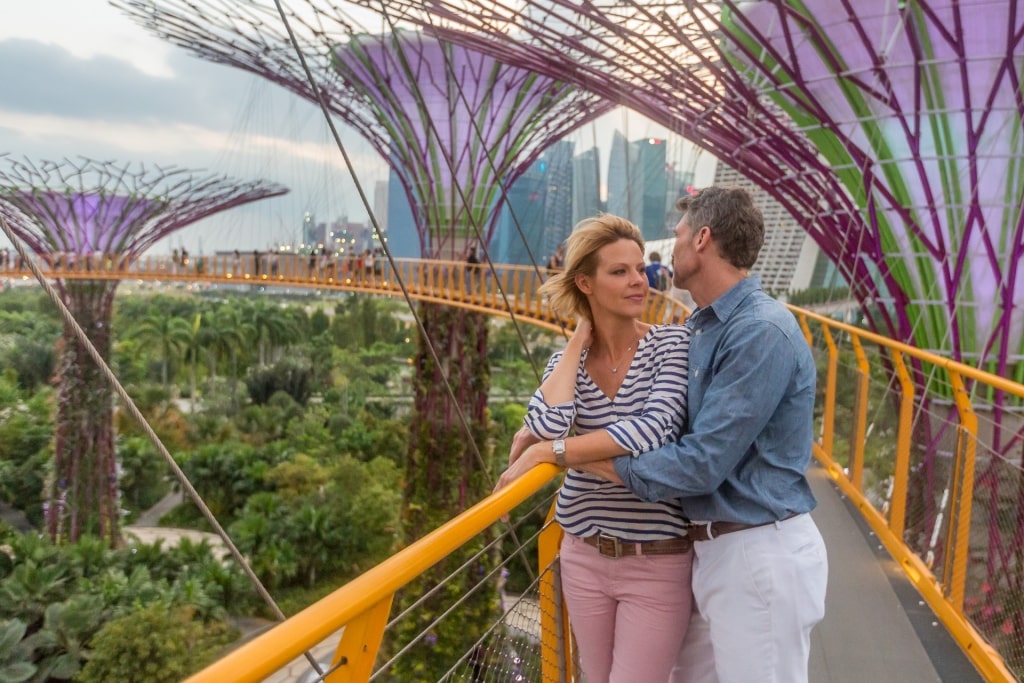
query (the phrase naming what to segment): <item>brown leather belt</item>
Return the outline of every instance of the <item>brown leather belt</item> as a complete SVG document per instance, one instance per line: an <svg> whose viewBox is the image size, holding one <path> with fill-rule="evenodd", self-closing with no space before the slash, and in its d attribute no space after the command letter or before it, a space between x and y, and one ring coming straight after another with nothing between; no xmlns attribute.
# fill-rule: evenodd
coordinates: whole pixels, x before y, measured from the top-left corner
<svg viewBox="0 0 1024 683"><path fill-rule="evenodd" d="M635 542L625 541L606 534L600 534L581 538L584 542L598 549L601 555L613 558L638 555L658 555L681 554L689 552L692 548L692 540L688 538L676 538L645 542Z"/></svg>
<svg viewBox="0 0 1024 683"><path fill-rule="evenodd" d="M759 524L749 524L721 521L706 523L693 523L686 526L683 534L692 541L702 541L711 540L722 535L739 531L776 524L776 520ZM794 517L800 513L791 513L779 521L785 521Z"/></svg>

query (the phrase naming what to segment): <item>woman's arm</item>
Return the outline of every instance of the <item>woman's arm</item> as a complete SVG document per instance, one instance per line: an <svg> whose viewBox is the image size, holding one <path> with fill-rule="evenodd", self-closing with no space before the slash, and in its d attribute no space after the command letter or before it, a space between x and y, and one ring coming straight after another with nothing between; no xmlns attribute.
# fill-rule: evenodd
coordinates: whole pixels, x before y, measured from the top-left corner
<svg viewBox="0 0 1024 683"><path fill-rule="evenodd" d="M621 420L606 428L565 439L564 461L557 463L551 441L541 441L529 446L501 477L496 488L505 486L536 465L542 463L554 463L590 472L616 482L620 481L609 461L613 457L630 454L637 455L662 445L678 437L686 421L686 391L688 364L689 330L679 327L679 336L674 342L656 350L656 368L651 391L645 402L640 415Z"/></svg>

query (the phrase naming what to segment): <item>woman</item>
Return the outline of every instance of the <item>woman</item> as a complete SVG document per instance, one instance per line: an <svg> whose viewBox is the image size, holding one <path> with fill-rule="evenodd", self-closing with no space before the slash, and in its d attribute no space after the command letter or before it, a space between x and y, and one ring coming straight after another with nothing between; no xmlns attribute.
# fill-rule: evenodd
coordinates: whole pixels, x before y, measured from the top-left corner
<svg viewBox="0 0 1024 683"><path fill-rule="evenodd" d="M541 385L531 400L525 423L534 444L518 455L522 442L513 448L510 467L498 483L502 487L540 462L558 462L568 432L593 435L593 461L627 453L636 456L678 438L686 419L686 401L688 330L678 326L651 326L639 321L648 293L642 236L636 225L616 216L604 215L582 221L568 238L564 270L553 275L541 288L555 311L578 318L579 324L563 351L553 354ZM622 486L577 469L569 469L556 502L556 519L565 531L560 554L562 586L587 683L659 683L667 681L686 632L691 606L692 543L683 537L684 517L678 502L646 503Z"/></svg>

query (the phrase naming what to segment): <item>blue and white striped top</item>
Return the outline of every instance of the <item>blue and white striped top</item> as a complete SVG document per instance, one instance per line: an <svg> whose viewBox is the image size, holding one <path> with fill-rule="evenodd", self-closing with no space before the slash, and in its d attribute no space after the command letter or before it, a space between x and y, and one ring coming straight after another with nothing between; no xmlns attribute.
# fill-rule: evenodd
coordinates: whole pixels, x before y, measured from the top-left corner
<svg viewBox="0 0 1024 683"><path fill-rule="evenodd" d="M621 386L613 399L606 396L585 370L586 351L578 368L574 402L549 406L539 389L531 399L524 423L532 433L545 440L563 438L571 432L581 435L605 428L617 443L636 456L675 440L680 436L686 421L689 329L676 325L651 326L641 341ZM578 470L569 469L556 501L556 519L567 533L582 537L603 533L631 542L643 542L681 536L685 519L678 500L646 502L624 487ZM562 354L560 350L551 357L545 372L545 379L551 373Z"/></svg>

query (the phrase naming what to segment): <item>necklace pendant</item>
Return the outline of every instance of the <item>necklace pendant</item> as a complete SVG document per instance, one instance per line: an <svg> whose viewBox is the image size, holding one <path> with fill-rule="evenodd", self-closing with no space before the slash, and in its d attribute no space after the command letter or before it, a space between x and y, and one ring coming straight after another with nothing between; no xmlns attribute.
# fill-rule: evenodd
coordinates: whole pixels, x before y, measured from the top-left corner
<svg viewBox="0 0 1024 683"><path fill-rule="evenodd" d="M611 372L613 373L617 373L617 369L619 368L615 367L617 368L611 368Z"/></svg>

